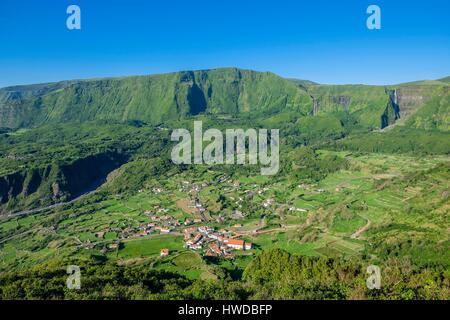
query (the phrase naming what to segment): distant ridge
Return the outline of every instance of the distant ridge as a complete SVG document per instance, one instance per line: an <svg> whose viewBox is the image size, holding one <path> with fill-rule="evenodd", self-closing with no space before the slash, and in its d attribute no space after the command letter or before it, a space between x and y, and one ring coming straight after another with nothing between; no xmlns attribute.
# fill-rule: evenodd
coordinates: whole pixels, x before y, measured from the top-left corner
<svg viewBox="0 0 450 320"><path fill-rule="evenodd" d="M105 120L125 121L137 120L152 124L157 124L163 121L201 113L238 115L243 113L256 112L272 113L287 109L306 114L310 108L311 103L307 93L292 82L269 72L258 72L233 68L225 68L199 71L186 71L157 75L66 81L54 83L11 87L0 89L0 127L13 128L35 126L47 123L56 123L76 121Z"/></svg>
<svg viewBox="0 0 450 320"><path fill-rule="evenodd" d="M10 128L33 127L49 124L72 122L83 122L97 120L119 122L136 121L153 125L200 114L255 117L269 118L277 114L283 113L295 118L326 115L332 118L324 122L340 127L340 120L335 117L336 113L344 113L352 116L352 121L364 128L371 130L389 126L401 118L403 122L429 101L436 100L434 104L427 106L426 111L418 114L421 118L414 122L414 126L427 127L447 128L445 99L448 95L449 77L438 80L419 81L391 86L347 85L323 85L309 80L291 79L283 78L270 72L260 72L235 68L220 68L194 71L183 71L164 74L110 78L101 78L7 87L0 90L0 128ZM399 105L400 110L392 110L391 92L398 88Z"/></svg>
<svg viewBox="0 0 450 320"><path fill-rule="evenodd" d="M309 80L306 80L291 78L288 79L300 85L307 86L307 87L309 86L318 85L320 84Z"/></svg>

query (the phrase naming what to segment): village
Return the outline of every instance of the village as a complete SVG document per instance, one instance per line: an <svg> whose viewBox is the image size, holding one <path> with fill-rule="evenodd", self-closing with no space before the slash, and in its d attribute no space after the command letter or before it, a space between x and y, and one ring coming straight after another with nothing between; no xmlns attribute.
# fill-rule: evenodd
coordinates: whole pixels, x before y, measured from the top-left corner
<svg viewBox="0 0 450 320"><path fill-rule="evenodd" d="M128 223L120 227L96 233L96 238L103 239L107 232L117 232L117 239L113 242L101 241L96 243L88 242L82 244L87 250L97 245L106 244L103 248L105 252L119 250L120 244L137 239L167 234L167 235L182 236L184 248L198 253L207 257L222 257L226 259L233 259L238 251L247 251L252 249L255 245L242 239L243 236L250 235L254 236L262 232L266 224L265 217L261 218L259 223L253 229L242 231L242 224L237 221L245 219L245 213L240 211L245 197L248 201L257 195L261 195L271 190L267 187L258 189L258 185L252 185L253 189L241 190L243 196L229 197L235 204L237 209L226 215L216 215L213 219L199 197L200 190L208 187L211 183L193 183L186 181L180 181L179 191L189 195L189 198L176 200L177 207L189 215L182 217L173 214L174 208L159 203L153 204L153 208L141 212L140 224ZM260 204L264 209L272 211L279 207L273 197L266 197ZM229 187L224 188L224 191L236 191L240 189L240 184L226 177L221 177L217 183L229 182ZM163 194L167 191L162 187L153 187L150 193L156 195ZM287 212L307 212L306 209L296 207L291 205L286 208ZM162 257L170 255L170 250L166 246L158 249ZM297 187L307 189L304 184ZM231 225L225 222L235 220ZM139 189L139 193L144 191Z"/></svg>
<svg viewBox="0 0 450 320"><path fill-rule="evenodd" d="M213 227L202 225L204 219L196 218L198 219L187 218L182 222L166 214L167 210L159 207L157 213L147 211L144 213L152 222L140 226L137 230L124 230L122 236L125 240L131 237L144 237L153 234L182 234L184 237L184 248L200 252L209 257L221 257L233 259L233 250L252 250L252 243L241 240L231 231L224 229L216 231ZM168 248L161 248L160 256L168 256L170 252ZM128 231L135 232L129 234Z"/></svg>
<svg viewBox="0 0 450 320"><path fill-rule="evenodd" d="M200 227L191 227L183 230L184 235L185 247L194 250L200 250L204 249L205 256L214 257L219 257L232 258L232 250L252 250L252 243L237 239L232 232L223 229L219 231L215 231L212 227L202 226Z"/></svg>
<svg viewBox="0 0 450 320"><path fill-rule="evenodd" d="M238 250L251 250L253 246L252 243L239 239L237 235L233 232L225 229L217 230L210 226L206 226L205 222L209 221L204 215L205 209L196 194L200 188L194 185L189 192L195 194L186 206L196 212L198 217L191 217L186 218L182 221L173 217L170 213L170 209L164 208L161 205L155 204L152 210L147 210L142 213L149 221L138 226L129 226L120 230L119 236L119 240L106 246L109 251L118 249L120 242L156 235L168 234L179 235L183 235L184 243L184 248L198 252L207 257L222 257L228 259L234 259L233 251ZM167 248L160 248L160 256L164 257L170 255L170 250ZM96 233L96 238L104 238L105 231ZM158 188L151 191L156 194L163 192L163 189ZM217 222L223 222L223 216L221 220L219 217ZM237 224L233 228L241 226ZM91 247L94 243L90 243Z"/></svg>

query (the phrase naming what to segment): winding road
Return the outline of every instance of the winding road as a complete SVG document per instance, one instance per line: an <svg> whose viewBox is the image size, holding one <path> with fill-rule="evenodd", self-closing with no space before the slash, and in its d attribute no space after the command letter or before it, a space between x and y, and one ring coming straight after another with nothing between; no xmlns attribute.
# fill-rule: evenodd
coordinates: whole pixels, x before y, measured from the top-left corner
<svg viewBox="0 0 450 320"><path fill-rule="evenodd" d="M361 235L361 234L367 230L368 230L371 225L371 221L369 219L367 223L367 224L362 227L355 232L351 235L351 239L358 239Z"/></svg>
<svg viewBox="0 0 450 320"><path fill-rule="evenodd" d="M16 217L24 216L41 212L47 210L71 204L89 195L94 193L96 190L95 190L88 192L81 195L69 201L65 202L56 203L52 205L44 207L33 209L2 215L0 216L0 220L5 220Z"/></svg>

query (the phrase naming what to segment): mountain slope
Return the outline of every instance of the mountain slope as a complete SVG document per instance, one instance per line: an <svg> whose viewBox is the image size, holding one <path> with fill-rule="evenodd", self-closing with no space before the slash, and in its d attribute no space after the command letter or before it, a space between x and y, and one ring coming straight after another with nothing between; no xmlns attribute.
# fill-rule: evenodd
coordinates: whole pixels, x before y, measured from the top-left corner
<svg viewBox="0 0 450 320"><path fill-rule="evenodd" d="M400 124L416 128L427 129L437 129L445 131L449 130L450 125L449 114L449 85L443 82L429 83L419 82L387 87L381 86L353 85L318 85L309 87L308 91L313 99L312 115L320 115L338 112L346 112L352 114L359 124L372 129L383 128L396 124Z"/></svg>
<svg viewBox="0 0 450 320"><path fill-rule="evenodd" d="M0 127L14 128L36 126L48 123L56 123L76 121L105 120L125 121L136 120L152 124L157 124L165 120L178 118L188 115L195 115L202 112L217 114L224 113L233 115L252 112L278 112L287 108L302 113L310 109L311 102L307 94L295 84L274 74L235 69L217 69L215 70L181 72L159 75L79 81L72 81L50 84L4 88L0 90Z"/></svg>
<svg viewBox="0 0 450 320"><path fill-rule="evenodd" d="M447 77L437 80L443 82L450 83L450 76L448 77Z"/></svg>
<svg viewBox="0 0 450 320"><path fill-rule="evenodd" d="M81 122L102 120L120 122L136 121L155 125L166 121L204 113L267 118L276 114L293 114L297 117L324 115L339 113L351 114L353 119L363 128L372 129L384 128L398 122L420 128L429 128L448 129L448 82L445 78L438 81L422 81L387 87L381 86L355 85L322 85L304 80L285 79L271 73L229 68L200 71L188 71L157 75L72 81L24 86L17 86L0 89L0 128L36 127L45 124L56 124L68 122ZM429 102L426 112L417 120L404 121Z"/></svg>

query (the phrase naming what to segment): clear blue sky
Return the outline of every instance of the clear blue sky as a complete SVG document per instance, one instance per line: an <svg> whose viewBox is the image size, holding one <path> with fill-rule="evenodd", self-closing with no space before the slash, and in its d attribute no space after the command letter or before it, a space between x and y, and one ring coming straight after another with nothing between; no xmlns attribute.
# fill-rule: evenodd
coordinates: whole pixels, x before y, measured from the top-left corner
<svg viewBox="0 0 450 320"><path fill-rule="evenodd" d="M323 83L352 83L385 84L450 76L450 1L446 0L341 0L337 1L321 0L271 0L130 0L124 1L100 0L0 0L0 87L17 84L23 84L72 79L159 73L181 70L202 69L233 66L263 71L271 71L283 76L307 79ZM380 5L382 12L382 29L377 32L366 29L366 8L371 4ZM66 9L72 3L81 7L82 28L79 32L66 29Z"/></svg>

